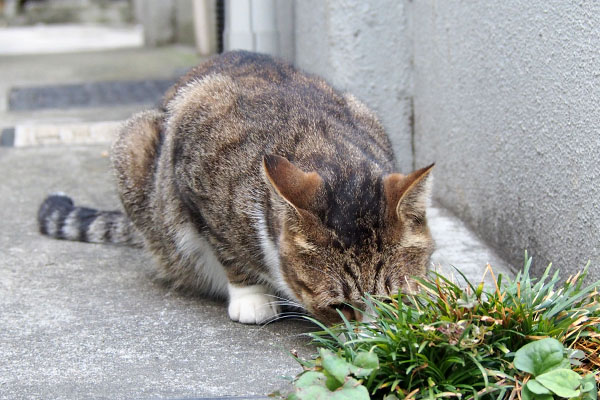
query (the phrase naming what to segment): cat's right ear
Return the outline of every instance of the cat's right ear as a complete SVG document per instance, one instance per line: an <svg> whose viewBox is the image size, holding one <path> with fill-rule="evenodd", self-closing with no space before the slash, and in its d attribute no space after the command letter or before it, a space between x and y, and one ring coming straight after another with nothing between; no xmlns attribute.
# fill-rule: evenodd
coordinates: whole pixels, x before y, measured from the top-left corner
<svg viewBox="0 0 600 400"><path fill-rule="evenodd" d="M432 180L431 174L434 164L429 166L415 171L406 176L399 174L393 174L387 175L384 179L384 189L389 212L388 218L401 219L405 216L410 216L417 220L421 220L425 215L427 203L430 196Z"/></svg>
<svg viewBox="0 0 600 400"><path fill-rule="evenodd" d="M313 208L316 195L319 188L323 185L323 180L317 172L305 172L293 164L283 157L275 155L265 155L263 158L263 166L267 179L278 194L283 199L297 210L302 210L309 211Z"/></svg>

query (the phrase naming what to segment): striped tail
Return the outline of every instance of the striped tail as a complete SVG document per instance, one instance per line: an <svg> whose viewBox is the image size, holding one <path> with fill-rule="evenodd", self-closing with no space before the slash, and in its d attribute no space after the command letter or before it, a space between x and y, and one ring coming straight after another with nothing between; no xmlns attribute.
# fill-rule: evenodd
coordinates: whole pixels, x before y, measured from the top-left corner
<svg viewBox="0 0 600 400"><path fill-rule="evenodd" d="M38 221L40 232L53 238L94 243L100 243L123 244L135 246L142 245L139 235L126 215L119 211L101 211L89 208L75 206L71 198L61 194L54 194L47 197L40 206L38 213Z"/></svg>

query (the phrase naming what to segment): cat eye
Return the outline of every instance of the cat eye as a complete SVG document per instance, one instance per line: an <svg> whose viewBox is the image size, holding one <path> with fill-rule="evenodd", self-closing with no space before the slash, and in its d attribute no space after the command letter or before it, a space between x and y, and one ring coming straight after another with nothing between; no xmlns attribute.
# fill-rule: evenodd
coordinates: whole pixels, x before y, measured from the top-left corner
<svg viewBox="0 0 600 400"><path fill-rule="evenodd" d="M408 214L408 217L411 222L417 226L421 226L424 225L425 218L421 215L412 214Z"/></svg>

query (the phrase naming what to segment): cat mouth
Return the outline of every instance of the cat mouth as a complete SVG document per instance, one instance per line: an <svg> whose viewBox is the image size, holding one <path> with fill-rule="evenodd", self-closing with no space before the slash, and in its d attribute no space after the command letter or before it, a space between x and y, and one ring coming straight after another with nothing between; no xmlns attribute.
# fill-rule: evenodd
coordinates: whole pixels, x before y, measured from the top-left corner
<svg viewBox="0 0 600 400"><path fill-rule="evenodd" d="M364 309L364 305L355 304L343 302L339 302L335 303L331 303L327 306L316 309L312 314L319 320L327 325L332 325L346 321L363 321L368 318L368 314Z"/></svg>

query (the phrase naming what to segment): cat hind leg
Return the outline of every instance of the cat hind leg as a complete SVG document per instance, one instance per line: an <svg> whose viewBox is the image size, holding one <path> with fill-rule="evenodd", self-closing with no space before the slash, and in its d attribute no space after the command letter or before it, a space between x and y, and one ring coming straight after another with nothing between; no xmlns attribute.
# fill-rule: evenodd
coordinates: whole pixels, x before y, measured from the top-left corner
<svg viewBox="0 0 600 400"><path fill-rule="evenodd" d="M138 227L142 227L152 225L151 213L148 212L149 204L149 196L154 186L154 176L162 142L164 114L156 110L148 110L137 113L127 120L121 129L115 142L112 147L112 161L117 179L117 188L124 207L128 215Z"/></svg>

